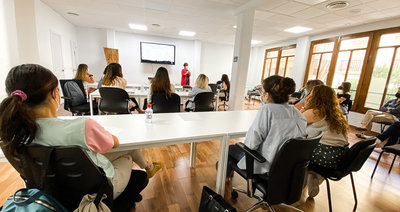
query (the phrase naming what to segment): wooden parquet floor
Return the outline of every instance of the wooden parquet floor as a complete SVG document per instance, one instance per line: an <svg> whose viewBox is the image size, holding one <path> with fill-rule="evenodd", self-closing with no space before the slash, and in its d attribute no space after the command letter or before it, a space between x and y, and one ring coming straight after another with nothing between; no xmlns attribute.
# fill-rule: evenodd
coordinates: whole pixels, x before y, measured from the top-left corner
<svg viewBox="0 0 400 212"><path fill-rule="evenodd" d="M198 211L202 188L206 185L215 190L216 176L215 164L218 159L219 141L209 141L198 143L195 169L189 168L189 162L190 144L185 144L145 149L142 150L146 157L154 161L163 161L164 167L150 181L146 189L142 192L143 200L137 204L135 211L168 211L175 212ZM356 172L354 176L358 198L358 206L357 211L362 212L376 211L393 212L400 212L400 170L399 159L395 164L391 173L386 173L394 156L385 153L378 167L374 179L369 180L379 152L373 152L360 171ZM331 187L333 206L333 210L338 212L351 211L354 203L351 186L350 178L346 177L339 181L330 183ZM24 185L18 174L8 163L0 163L0 205L4 204L7 197ZM321 212L328 211L328 202L325 182L320 187L320 193L314 198L307 198L307 192L304 192L303 198L293 206L308 212ZM232 181L226 184L225 199L240 211L244 211L256 202L241 194L237 200L230 199L231 186L246 188L246 182L236 174ZM295 210L280 205L272 207L278 212L288 212ZM353 127L349 136L351 144L360 140L354 136ZM246 105L246 109L256 109L261 106L257 103L253 105ZM239 142L239 139L231 140L231 143ZM260 208L255 211L267 211Z"/></svg>

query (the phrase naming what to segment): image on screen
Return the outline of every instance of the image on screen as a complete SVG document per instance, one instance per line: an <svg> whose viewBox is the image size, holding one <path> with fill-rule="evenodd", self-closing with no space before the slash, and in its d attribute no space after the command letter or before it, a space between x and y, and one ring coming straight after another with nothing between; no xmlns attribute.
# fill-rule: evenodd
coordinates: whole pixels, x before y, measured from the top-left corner
<svg viewBox="0 0 400 212"><path fill-rule="evenodd" d="M162 44L143 42L141 42L141 62L144 63L151 63L166 64L175 65L175 47L174 45Z"/></svg>

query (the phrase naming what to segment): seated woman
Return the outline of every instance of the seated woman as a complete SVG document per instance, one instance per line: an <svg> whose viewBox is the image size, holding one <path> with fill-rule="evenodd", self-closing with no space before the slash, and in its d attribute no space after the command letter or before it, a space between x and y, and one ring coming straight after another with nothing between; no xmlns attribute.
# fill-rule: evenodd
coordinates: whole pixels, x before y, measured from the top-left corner
<svg viewBox="0 0 400 212"><path fill-rule="evenodd" d="M266 104L259 110L253 123L247 133L243 143L251 149L258 151L266 159L265 163L254 162L254 173L262 175L268 173L275 156L282 144L292 138L302 137L306 137L306 121L303 115L295 108L287 103L289 98L289 95L295 91L295 82L290 78L284 78L275 74L263 80L263 92L262 99ZM229 145L229 155L228 160L238 164L239 168L246 169L244 153L237 145ZM233 173L229 166L227 172L227 177L231 178Z"/></svg>
<svg viewBox="0 0 400 212"><path fill-rule="evenodd" d="M317 165L328 168L336 168L345 153L348 149L348 136L349 128L346 120L340 109L335 92L332 88L324 85L314 86L311 92L307 97L305 107L303 114L307 121L307 133L309 137L313 137L323 132L323 135L319 143L313 152L311 163ZM323 178L315 173L313 172L309 172L308 179L308 193L310 197L315 197L319 191L319 184L323 182Z"/></svg>
<svg viewBox="0 0 400 212"><path fill-rule="evenodd" d="M93 75L88 73L88 66L85 64L79 64L78 67L76 74L74 79L77 79L82 81L85 89L87 88L87 84L90 83L94 83ZM89 94L95 90L96 90L95 88L91 88L87 91L85 90L86 93Z"/></svg>
<svg viewBox="0 0 400 212"><path fill-rule="evenodd" d="M168 74L168 70L167 69L163 67L159 67L157 70L155 77L152 80L151 87L150 85L150 90L149 94L147 98L148 103L151 104L151 96L156 93L165 93L167 99L171 97L171 94L175 92L175 87L170 83L170 79Z"/></svg>
<svg viewBox="0 0 400 212"><path fill-rule="evenodd" d="M58 89L58 81L55 75L49 70L39 65L29 64L13 67L8 74L6 80L6 90L9 96L3 100L0 106L0 136L4 144L2 148L6 154L12 155L20 145L37 144L47 146L78 146L84 149L95 164L103 169L106 175L110 180L113 185L114 192L114 199L118 197L124 190L128 183L132 170L132 161L135 161L141 168L145 168L150 179L161 167L161 164L148 162L142 155L140 150L135 150L116 152L109 152L111 149L119 146L118 138L106 130L95 121L89 118L82 117L74 119L63 120L57 118L57 110L60 105L60 95ZM25 83L28 81L32 83Z"/></svg>
<svg viewBox="0 0 400 212"><path fill-rule="evenodd" d="M300 110L304 107L305 103L305 98L311 91L314 86L320 85L324 85L324 83L320 80L308 80L305 87L303 90L305 90L305 94L301 96L300 100L293 106L299 110Z"/></svg>
<svg viewBox="0 0 400 212"><path fill-rule="evenodd" d="M399 86L398 91L395 95L396 99L389 100L388 102L383 105L380 109L380 111L374 110L368 110L365 115L361 123L361 127L356 128L356 130L361 131L369 131L370 133L372 126L372 122L387 122L392 123L396 121L399 121L400 117L400 88Z"/></svg>
<svg viewBox="0 0 400 212"><path fill-rule="evenodd" d="M350 92L351 87L351 83L349 82L342 82L342 84L337 88L340 90L337 94L338 101L341 109L343 113L344 114L346 114L348 112L351 95Z"/></svg>
<svg viewBox="0 0 400 212"><path fill-rule="evenodd" d="M376 136L377 140L377 145L376 147L380 148L386 146L395 145L399 141L400 135L400 121L398 121L393 123L385 130L385 131ZM368 136L361 134L356 134L357 137L364 139L371 138L375 136Z"/></svg>
<svg viewBox="0 0 400 212"><path fill-rule="evenodd" d="M124 90L126 89L127 81L123 78L122 69L121 65L117 63L110 63L105 69L105 74L102 80L102 87L113 87L120 88ZM139 114L140 113L144 113L140 108L135 98L130 98L129 105L130 110L132 111L137 110Z"/></svg>
<svg viewBox="0 0 400 212"><path fill-rule="evenodd" d="M209 80L207 76L203 74L201 74L197 77L196 82L196 84L189 93L189 97L192 98L186 102L185 111L192 111L194 108L193 102L196 95L200 93L207 92L212 92L211 88L208 85Z"/></svg>

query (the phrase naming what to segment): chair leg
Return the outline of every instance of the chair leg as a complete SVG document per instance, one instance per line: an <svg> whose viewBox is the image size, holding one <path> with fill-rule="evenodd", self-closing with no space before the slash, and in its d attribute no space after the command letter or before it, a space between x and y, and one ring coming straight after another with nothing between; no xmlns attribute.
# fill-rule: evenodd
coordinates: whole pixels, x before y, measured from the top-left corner
<svg viewBox="0 0 400 212"><path fill-rule="evenodd" d="M329 181L330 180L326 179L325 180L327 186L328 200L329 208L329 212L332 212L331 196Z"/></svg>
<svg viewBox="0 0 400 212"><path fill-rule="evenodd" d="M388 173L390 173L394 164L395 160L397 156L396 154L395 154L392 162L389 170Z"/></svg>
<svg viewBox="0 0 400 212"><path fill-rule="evenodd" d="M356 192L355 187L353 176L351 171L350 173L351 181L353 190L353 194L355 203L353 208L353 212L356 211L357 205L358 204Z"/></svg>
<svg viewBox="0 0 400 212"><path fill-rule="evenodd" d="M291 205L289 205L284 203L280 204L283 205L292 209L300 212L304 212L304 211L297 208Z"/></svg>
<svg viewBox="0 0 400 212"><path fill-rule="evenodd" d="M382 155L384 151L382 150L379 156L375 166L373 172L371 176L371 179L373 179L376 169L380 161Z"/></svg>
<svg viewBox="0 0 400 212"><path fill-rule="evenodd" d="M275 212L273 208L267 203L262 200L260 200L252 206L248 209L247 208L246 212L249 212L254 210L260 207L261 205L266 204L269 208L271 212Z"/></svg>

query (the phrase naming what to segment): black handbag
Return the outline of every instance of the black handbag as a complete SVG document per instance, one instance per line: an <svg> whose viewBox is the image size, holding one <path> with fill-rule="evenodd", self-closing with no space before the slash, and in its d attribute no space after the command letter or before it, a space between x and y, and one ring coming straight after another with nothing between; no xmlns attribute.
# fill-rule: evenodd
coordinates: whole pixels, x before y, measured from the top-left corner
<svg viewBox="0 0 400 212"><path fill-rule="evenodd" d="M224 200L222 196L216 193L211 189L204 185L203 189L199 208L199 212L237 212L237 210Z"/></svg>

